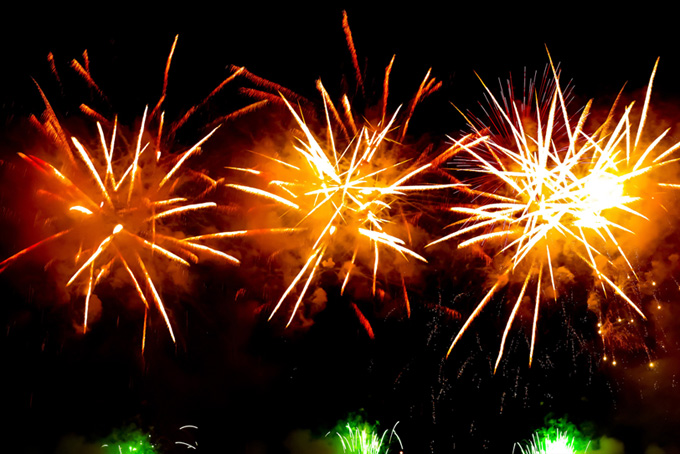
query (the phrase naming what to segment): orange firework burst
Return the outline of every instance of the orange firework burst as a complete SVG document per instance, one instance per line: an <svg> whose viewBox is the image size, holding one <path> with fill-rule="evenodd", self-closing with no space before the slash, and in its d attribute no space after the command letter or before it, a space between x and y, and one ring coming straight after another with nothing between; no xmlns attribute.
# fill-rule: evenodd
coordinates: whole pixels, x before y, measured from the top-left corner
<svg viewBox="0 0 680 454"><path fill-rule="evenodd" d="M88 106L81 106L84 112L101 120L106 126L97 120L98 141L91 147L84 145L82 139L70 137L60 123L40 87L46 108L41 121L33 118L34 124L55 142L66 161L60 168L38 157L19 153L21 157L39 171L45 178L46 186L38 192L49 198L50 208L56 210L58 221L54 223L63 227L55 234L21 251L0 263L0 272L24 255L48 243L61 242L75 247L69 253L73 271L65 286L85 295L83 333L87 330L90 300L98 284L121 269L128 278L145 308L144 331L142 345L143 352L146 335L147 311L151 303L157 307L174 342L175 338L171 321L152 275L157 274L150 268L168 270L187 267L208 256L233 264L240 263L237 258L208 245L203 237L187 237L182 228L193 215L215 211L219 205L205 198L215 186L215 182L202 173L186 169L188 160L200 152L201 147L213 134L217 127L180 154L166 155L162 149L163 131L163 115L160 109L164 99L169 67L177 39L175 39L166 67L163 94L152 113L145 109L139 128L130 144L118 126L117 118L110 122ZM73 65L89 84L93 84L88 65ZM195 107L169 128L172 136L193 112ZM222 232L210 238L234 237L240 232ZM152 135L149 130L151 121L156 121L158 131Z"/></svg>
<svg viewBox="0 0 680 454"><path fill-rule="evenodd" d="M534 300L533 319L529 358L529 365L533 358L543 281L550 280L553 296L557 298L554 261L562 245L589 267L605 293L609 290L644 319L645 314L623 289L630 283L618 282L608 270L616 269L615 260L624 263L631 282L636 280L635 272L617 237L625 233L634 234L622 223L614 220L619 213L645 217L630 206L640 197L630 195L631 187L641 183L642 174L674 161L668 158L680 145L676 144L658 153L659 145L669 131L664 132L645 147L641 141L650 100L652 83L656 69L655 64L636 131L632 125L632 103L616 121L613 108L605 122L592 134L584 129L591 105L590 101L575 120L568 112L564 93L560 86L558 74L553 67L555 83L547 110L537 103L535 117L528 121L520 114L521 109L514 100L503 107L486 86L494 109L498 112L504 129L510 132L509 144L504 144L503 138L476 127L476 136L485 139L468 144L465 140L455 142L453 148L471 155L472 159L465 169L485 175L485 180L494 182L497 190L472 191L489 202L483 204L452 207L451 211L465 216L456 231L427 245L460 238L459 249L474 245L486 247L502 242L500 252L509 254L509 263L463 325L452 343L447 356L473 321L497 292L518 274L521 278L521 288L504 329L494 371L498 367L511 326L526 297Z"/></svg>
<svg viewBox="0 0 680 454"><path fill-rule="evenodd" d="M345 289L357 265L364 257L370 265L374 295L383 249L391 251L408 260L427 261L411 249L407 223L401 224L397 215L411 194L450 188L458 185L417 183L426 172L435 166L434 162L397 157L393 154L404 140L413 111L420 101L438 89L441 85L427 73L414 97L406 109L398 109L389 117L386 111L389 81L394 57L385 70L381 113L374 123L354 113L348 95L342 95L340 108L334 104L321 82L316 83L323 102L324 134L315 134L303 117L302 108L299 112L289 101L293 96L280 90L278 100L294 118L298 131L292 156L284 158L267 157L269 165L266 172L253 168L239 170L260 175L266 180L266 188L231 183L226 186L272 201L293 213L294 228L308 232L311 246L304 264L283 293L271 314L270 320L290 295L298 294L287 325L291 323L311 284L324 263L335 263L339 260L345 264L341 294ZM361 75L345 14L343 24L356 74ZM268 89L274 85L247 74L253 82ZM357 92L364 92L362 77L357 77ZM402 278L402 284L408 309L408 300Z"/></svg>

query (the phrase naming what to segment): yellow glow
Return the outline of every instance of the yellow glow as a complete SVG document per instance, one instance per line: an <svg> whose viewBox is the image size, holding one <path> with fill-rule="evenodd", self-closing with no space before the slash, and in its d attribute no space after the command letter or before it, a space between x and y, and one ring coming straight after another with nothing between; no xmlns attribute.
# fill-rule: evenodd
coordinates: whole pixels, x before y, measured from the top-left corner
<svg viewBox="0 0 680 454"><path fill-rule="evenodd" d="M470 122L476 133L453 141L451 153L468 157L458 171L472 170L475 177L482 175L493 191L476 190L475 195L482 203L450 208L464 217L454 224L458 229L430 243L429 247L448 240L459 239L458 248L477 246L485 249L496 247L498 255L507 254L510 264L499 270L500 277L464 324L452 344L451 349L499 285L504 285L514 276L513 282L523 282L521 296L528 283L536 286L535 315L540 307L540 275L545 267L550 273L553 293L557 299L557 288L553 271L553 251L568 250L591 268L595 279L604 292L610 291L645 319L643 311L624 291L625 286L607 274L614 257L621 257L631 279L637 279L632 265L616 237L621 233L635 233L615 220L614 214L625 214L620 219L643 215L629 206L639 198L626 192L626 184L659 167L674 161L667 158L680 147L680 142L657 153L659 146L668 131L664 132L644 148L639 146L651 94L651 87L656 69L655 65L636 132L632 120L632 104L628 105L620 116L607 118L608 124L589 134L584 127L590 111L590 103L583 107L577 117L568 111L557 73L553 67L554 83L544 105L537 105L531 118L519 112L530 112L529 108L506 96L500 101L484 86L504 135ZM496 367L502 355L506 337L518 308L518 300L506 324ZM513 276L519 270L527 275ZM531 343L536 341L534 328ZM532 347L529 360L531 365L533 351Z"/></svg>

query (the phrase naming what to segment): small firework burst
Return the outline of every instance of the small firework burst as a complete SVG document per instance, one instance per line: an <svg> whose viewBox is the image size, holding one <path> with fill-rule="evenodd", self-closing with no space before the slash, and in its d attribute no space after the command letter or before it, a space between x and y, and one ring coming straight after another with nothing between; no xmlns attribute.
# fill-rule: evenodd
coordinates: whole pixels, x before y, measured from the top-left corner
<svg viewBox="0 0 680 454"><path fill-rule="evenodd" d="M395 430L398 423L393 427L391 431L385 430L381 435L370 425L366 423L353 424L349 423L345 426L345 433L336 433L342 445L344 454L385 454L388 452L393 439L398 441L400 448L400 452L403 452L403 446L400 439ZM386 437L389 431L389 437Z"/></svg>

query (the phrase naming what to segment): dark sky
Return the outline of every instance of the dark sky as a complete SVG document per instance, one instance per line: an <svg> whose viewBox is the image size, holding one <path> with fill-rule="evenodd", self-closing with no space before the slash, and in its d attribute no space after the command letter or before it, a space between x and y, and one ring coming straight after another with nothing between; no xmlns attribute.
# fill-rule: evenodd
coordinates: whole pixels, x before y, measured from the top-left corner
<svg viewBox="0 0 680 454"><path fill-rule="evenodd" d="M86 452L77 437L94 444L114 429L130 424L152 433L167 452L185 452L173 442L186 439L179 426L198 424L199 452L296 453L318 452L319 447L303 437L306 430L319 439L352 411L387 427L397 422L407 452L511 452L512 443L528 437L547 415L565 416L590 428L592 435L622 439L628 452L642 452L652 442L678 453L672 431L680 420L675 378L680 369L672 312L652 322L643 341L662 362L657 375L646 375L646 362L632 351L625 372L612 372L602 361L601 349L583 289L574 289L561 305L544 313L545 336L533 369L526 368L526 340L519 335L509 348L511 357L495 376L489 368L496 355L500 308L481 318L481 334L471 334L461 346L465 353L444 362L443 357L461 322L440 306L462 308L464 318L479 295L481 261L440 251L414 286L412 318L386 316L382 307L359 290L353 298L341 297L332 277L322 281L330 301L308 332L283 331L280 323L266 323L266 304L279 297L252 289L244 298L235 299L238 288L268 284L257 260L238 270L198 268L190 291L184 288L169 298L180 340L174 347L160 319L152 321L146 355L139 354L140 312L131 301L117 301L117 288L104 291L102 316L86 336L78 335L73 325L79 302L69 300L36 259L0 274L2 292L0 356L4 385L0 406L11 421L0 429L1 439L17 452L54 453L60 443L71 452ZM25 5L0 28L2 151L0 250L5 257L37 233L30 230L34 215L11 198L38 182L14 156L40 143L24 121L43 107L32 76L66 116L76 116L78 90L61 94L50 73L46 57L52 51L61 72L68 73L68 62L88 50L93 75L121 116L132 121L159 97L165 60L175 35L180 35L171 73L167 105L170 116L198 102L227 75L229 65L238 65L313 99L317 95L313 83L320 77L331 93L340 93L341 79L352 71L341 26L343 8L326 5L309 8L286 4L270 7L259 4L194 7L188 12L161 6L142 13L115 3L104 7L105 12L56 6L37 11ZM414 119L413 129L443 143L447 134L456 135L465 124L451 103L463 110L475 110L484 92L474 72L494 87L498 78L520 80L524 69L542 71L547 62L546 46L574 86L577 99L601 98L608 103L626 82L630 94L645 87L656 58L661 57L654 98L666 109L677 101L680 54L668 11L645 4L626 11L622 5L509 3L501 7L453 2L446 7L346 6L358 54L372 81L378 81L393 54L397 55L392 75L393 102L406 102L430 67L444 86ZM669 233L655 266L669 269L658 298L670 302L678 296L672 285L675 236ZM267 116L238 123L233 130L239 139L220 136L229 155L239 153L244 140L260 136L247 128L266 127ZM377 337L370 340L351 309L354 301L369 315ZM208 113L227 114L230 102L243 102L228 89ZM650 254L642 254L644 271L655 272ZM220 163L220 157L208 155L201 164ZM668 117L668 127L678 123L676 117ZM666 222L678 218L672 209Z"/></svg>

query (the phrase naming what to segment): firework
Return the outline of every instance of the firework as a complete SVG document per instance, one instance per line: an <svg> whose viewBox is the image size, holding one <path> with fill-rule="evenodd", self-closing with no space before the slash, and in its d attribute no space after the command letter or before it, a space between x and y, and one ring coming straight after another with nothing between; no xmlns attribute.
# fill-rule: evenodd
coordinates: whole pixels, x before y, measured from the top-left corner
<svg viewBox="0 0 680 454"><path fill-rule="evenodd" d="M574 446L574 439L565 434L558 431L555 435L551 437L541 438L535 434L530 442L526 446L518 445L522 454L575 454L578 452Z"/></svg>
<svg viewBox="0 0 680 454"><path fill-rule="evenodd" d="M403 452L403 447L401 440L395 431L398 421L390 432L390 436L385 440L388 430L384 431L381 436L369 424L359 424L355 426L348 423L346 426L346 434L336 433L342 445L344 453L351 454L384 454L388 452L393 436L398 442Z"/></svg>
<svg viewBox="0 0 680 454"><path fill-rule="evenodd" d="M585 453L589 451L591 442L572 424L563 418L555 420L549 420L547 426L536 431L532 436L531 440L524 444L516 443L513 452L519 447L521 454L568 454Z"/></svg>
<svg viewBox="0 0 680 454"><path fill-rule="evenodd" d="M668 158L680 145L676 144L659 152L667 130L644 147L642 139L656 68L655 64L636 131L632 116L633 104L626 106L623 114L616 120L614 107L605 122L593 133L587 133L586 122L591 106L591 101L575 116L570 115L557 71L553 68L554 86L547 98L548 107L539 103L540 96L536 95L535 117L527 118L514 99L500 101L484 86L501 123L500 129L508 131L509 139L479 127L471 120L477 140L469 143L470 137L455 142L453 147L469 156L459 168L481 174L484 187L468 191L484 203L452 207L451 211L465 216L456 231L429 244L429 246L451 239L461 239L458 248L474 247L482 250L500 244L500 257L509 257L498 278L465 322L452 343L447 356L473 321L497 292L510 282L519 280L521 287L505 327L494 369L499 366L508 334L522 304L533 304L529 365L533 358L540 304L546 291L542 285L550 282L552 297L557 300L556 258L566 250L589 268L605 295L610 292L644 319L644 313L624 289L636 280L635 272L617 237L623 234L635 234L616 218L622 215L645 217L630 206L641 197L632 194L633 188L643 183L643 174L674 161Z"/></svg>
<svg viewBox="0 0 680 454"><path fill-rule="evenodd" d="M408 260L428 261L412 249L408 223L402 213L406 205L415 203L414 195L426 191L449 189L457 184L421 184L422 176L434 167L434 163L397 156L400 146L403 142L416 105L440 86L428 72L408 107L387 115L386 106L393 58L385 71L382 102L378 119L372 122L355 112L348 96L343 94L339 107L334 103L321 82L316 83L323 102L321 133L317 134L304 118L302 106L299 110L291 104L292 94L279 90L279 101L292 116L298 129L292 153L287 157L266 156L267 160L260 168L234 169L259 175L266 182L266 186L226 184L232 188L272 202L286 210L293 228L307 233L311 246L302 267L283 293L272 312L270 320L288 298L298 292L287 326L291 323L312 282L326 264L343 263L342 294L345 290L358 265L366 265L372 277L372 293L376 294L376 284L385 249ZM360 74L346 15L343 24L356 72ZM248 76L254 82L271 90L271 83ZM357 92L364 92L363 79L357 78Z"/></svg>
<svg viewBox="0 0 680 454"><path fill-rule="evenodd" d="M175 39L166 67L163 95L151 114L145 109L137 134L130 141L118 126L117 117L110 121L85 105L82 111L102 120L96 123L99 140L94 147L85 146L82 139L68 136L39 86L46 108L41 121L33 118L34 124L57 144L63 165L50 163L36 156L20 154L23 159L34 167L44 177L45 187L38 191L49 203L49 208L55 213L49 223L61 227L56 233L16 254L0 263L0 272L21 257L34 250L59 243L67 250L67 258L74 270L65 284L67 288L84 295L83 333L87 330L90 301L99 284L120 274L129 280L145 310L142 352L146 338L147 312L152 303L161 314L174 343L175 337L170 319L153 276L163 272L180 271L205 258L209 258L232 264L239 264L237 258L209 245L210 239L234 236L240 232L223 232L207 238L187 237L186 231L193 217L214 212L218 209L218 204L205 198L217 184L206 175L187 169L187 161L200 152L202 146L215 132L216 128L182 153L168 154L163 147L163 115L160 109L164 99L169 67L177 39ZM169 135L173 135L195 108L170 127ZM89 66L78 66L84 78L90 82ZM150 125L154 121L158 130L151 135Z"/></svg>
<svg viewBox="0 0 680 454"><path fill-rule="evenodd" d="M102 448L105 448L104 452L114 454L154 454L157 452L156 447L150 440L151 436L143 434L141 431L128 429L120 432L116 431L111 435L112 441L109 442L102 445Z"/></svg>

